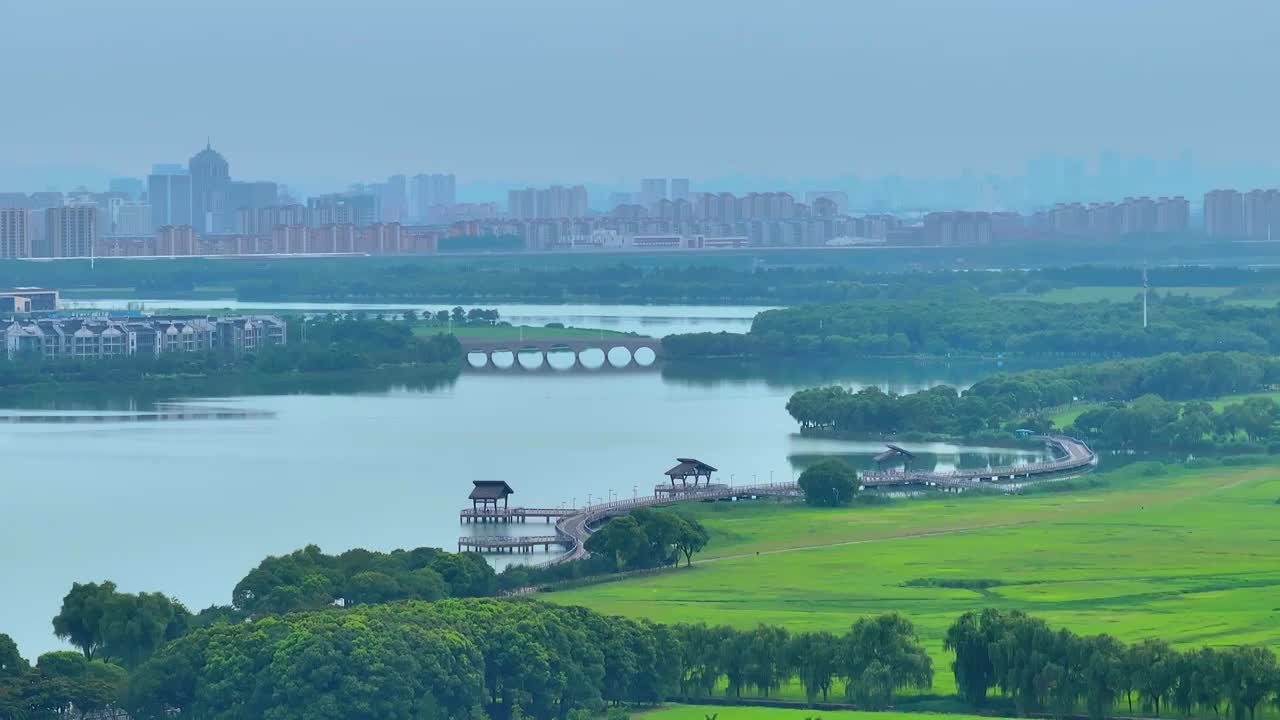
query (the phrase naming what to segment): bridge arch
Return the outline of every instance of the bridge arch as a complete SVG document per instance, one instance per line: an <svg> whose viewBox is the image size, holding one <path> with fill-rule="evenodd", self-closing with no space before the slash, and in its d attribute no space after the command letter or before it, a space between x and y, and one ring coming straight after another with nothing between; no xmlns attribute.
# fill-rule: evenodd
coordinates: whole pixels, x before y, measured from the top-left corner
<svg viewBox="0 0 1280 720"><path fill-rule="evenodd" d="M632 353L630 349L624 346L612 346L606 353L606 357L608 362L612 367L621 369L626 367L632 363Z"/></svg>

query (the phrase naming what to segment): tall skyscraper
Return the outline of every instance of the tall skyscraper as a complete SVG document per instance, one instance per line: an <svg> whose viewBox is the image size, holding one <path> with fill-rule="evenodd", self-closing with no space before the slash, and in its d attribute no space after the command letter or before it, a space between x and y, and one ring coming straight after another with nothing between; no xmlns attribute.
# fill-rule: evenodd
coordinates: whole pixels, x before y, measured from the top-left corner
<svg viewBox="0 0 1280 720"><path fill-rule="evenodd" d="M89 257L92 253L97 236L97 207L90 205L72 205L46 209L45 229L48 237L48 245L52 257Z"/></svg>
<svg viewBox="0 0 1280 720"><path fill-rule="evenodd" d="M688 178L672 178L670 185L670 198L672 201L685 200L690 200L690 183Z"/></svg>
<svg viewBox="0 0 1280 720"><path fill-rule="evenodd" d="M659 201L668 198L667 191L667 179L663 178L650 178L642 180L641 184L640 199L640 203L647 208L651 208L657 205Z"/></svg>
<svg viewBox="0 0 1280 720"><path fill-rule="evenodd" d="M1244 235L1243 197L1239 191L1228 189L1208 191L1204 196L1203 207L1205 230L1207 235L1214 237L1240 238Z"/></svg>
<svg viewBox="0 0 1280 720"><path fill-rule="evenodd" d="M251 182L247 181L231 181L228 185L228 213L234 218L240 209L256 210L275 206L279 204L279 193L277 183L266 181Z"/></svg>
<svg viewBox="0 0 1280 720"><path fill-rule="evenodd" d="M516 219L532 219L537 217L537 191L533 188L527 188L522 190L509 190L507 207L509 216Z"/></svg>
<svg viewBox="0 0 1280 720"><path fill-rule="evenodd" d="M148 200L152 210L152 226L156 229L167 226L192 225L192 184L190 175L179 165L156 165L148 179Z"/></svg>
<svg viewBox="0 0 1280 720"><path fill-rule="evenodd" d="M31 256L31 212L24 208L6 208L0 210L0 258L25 258Z"/></svg>
<svg viewBox="0 0 1280 720"><path fill-rule="evenodd" d="M222 155L208 145L191 158L188 165L191 182L192 212L193 225L199 233L231 233L234 220L233 209L228 207L228 195L230 183L229 165Z"/></svg>
<svg viewBox="0 0 1280 720"><path fill-rule="evenodd" d="M389 177L386 183L381 184L378 188L380 222L402 222L408 219L408 212L407 183L404 175L394 175Z"/></svg>
<svg viewBox="0 0 1280 720"><path fill-rule="evenodd" d="M418 221L433 222L440 218L433 217L433 208L451 208L457 204L456 193L456 177L452 174L418 174L412 180L412 218Z"/></svg>

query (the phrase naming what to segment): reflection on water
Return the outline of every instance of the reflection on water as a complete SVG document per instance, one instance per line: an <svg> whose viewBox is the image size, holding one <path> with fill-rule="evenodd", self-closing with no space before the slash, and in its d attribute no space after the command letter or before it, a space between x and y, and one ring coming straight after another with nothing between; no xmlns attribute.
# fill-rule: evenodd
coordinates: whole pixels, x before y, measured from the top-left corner
<svg viewBox="0 0 1280 720"><path fill-rule="evenodd" d="M125 591L165 591L195 609L229 601L233 585L268 554L283 554L314 542L330 553L356 547L384 550L425 546L453 548L462 531L457 518L475 479L504 479L513 485L519 505L553 507L650 494L677 457L698 457L720 468L716 480L740 483L792 479L814 458L836 454L863 465L883 444L800 437L784 406L794 389L819 383L875 385L905 393L944 381L962 388L1000 368L993 363L924 363L913 360L891 360L799 372L722 367L722 372L615 370L466 371L450 377L421 377L393 370L323 378L229 381L215 387L147 384L95 393L3 399L11 417L95 417L103 420L11 420L0 426L0 548L41 543L41 563L21 553L0 553L0 575L7 587L0 622L29 658L59 646L47 624L72 582L112 579ZM1037 459L1036 450L907 444L939 468ZM487 532L546 534L546 524L482 528ZM176 412L207 413L178 422L142 422ZM103 432L104 423L129 422L127 431Z"/></svg>
<svg viewBox="0 0 1280 720"><path fill-rule="evenodd" d="M220 420L236 420L261 419L275 417L272 412L238 408L221 408L179 404L160 404L158 410L147 412L94 412L86 411L72 412L10 413L0 412L0 423L11 424L88 424Z"/></svg>

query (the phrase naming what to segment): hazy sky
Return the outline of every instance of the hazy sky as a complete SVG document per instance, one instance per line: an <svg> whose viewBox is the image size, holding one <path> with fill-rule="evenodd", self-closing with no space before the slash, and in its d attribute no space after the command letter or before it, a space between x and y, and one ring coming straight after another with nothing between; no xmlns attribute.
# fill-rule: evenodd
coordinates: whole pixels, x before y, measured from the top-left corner
<svg viewBox="0 0 1280 720"><path fill-rule="evenodd" d="M278 179L308 188L421 171L454 171L463 179L573 180L628 184L645 175L809 177L1012 172L1043 151L1086 156L1107 150L1169 158L1188 150L1202 163L1272 165L1278 148L1279 3L1130 0L938 0L934 2L833 0L359 0L219 0L213 3L160 0L14 0L6 4L0 67L5 69L0 120L0 191L76 172L141 175L155 162L184 162L210 135L237 177Z"/></svg>

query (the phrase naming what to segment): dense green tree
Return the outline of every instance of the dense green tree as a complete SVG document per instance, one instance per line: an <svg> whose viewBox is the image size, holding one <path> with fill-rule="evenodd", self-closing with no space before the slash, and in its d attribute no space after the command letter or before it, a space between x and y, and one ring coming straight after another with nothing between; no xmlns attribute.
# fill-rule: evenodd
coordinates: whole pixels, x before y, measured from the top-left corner
<svg viewBox="0 0 1280 720"><path fill-rule="evenodd" d="M1149 639L1129 647L1128 666L1134 674L1133 684L1141 699L1159 716L1162 702L1172 690L1177 679L1178 663L1178 655L1167 642L1156 639Z"/></svg>
<svg viewBox="0 0 1280 720"><path fill-rule="evenodd" d="M86 659L92 660L105 641L102 634L103 620L108 600L116 595L116 587L114 583L107 581L102 583L74 583L70 592L64 597L60 611L53 619L54 635L82 651Z"/></svg>
<svg viewBox="0 0 1280 720"><path fill-rule="evenodd" d="M0 676L8 676L19 675L29 669L25 659L21 656L15 643L10 636L0 633Z"/></svg>
<svg viewBox="0 0 1280 720"><path fill-rule="evenodd" d="M233 608L250 615L281 613L301 609L321 609L335 604L352 605L407 599L435 600L444 597L467 597L492 595L497 587L496 575L483 557L473 553L452 554L431 547L382 553L355 548L337 556L326 555L317 546L311 545L284 556L266 558L237 584L232 594Z"/></svg>
<svg viewBox="0 0 1280 720"><path fill-rule="evenodd" d="M840 672L846 683L847 691L851 699L866 707L881 708L890 706L897 691L907 688L927 689L932 686L933 676L932 661L918 639L911 623L903 616L894 613L872 618L864 618L857 621L844 639L840 659Z"/></svg>
<svg viewBox="0 0 1280 720"><path fill-rule="evenodd" d="M1253 720L1257 706L1275 691L1280 683L1278 679L1277 660L1274 652L1267 648L1256 646L1235 647L1223 654L1224 683L1225 695L1237 720Z"/></svg>
<svg viewBox="0 0 1280 720"><path fill-rule="evenodd" d="M805 690L807 701L812 704L818 701L819 695L823 703L827 701L837 670L840 648L837 638L829 632L801 633L793 636L787 649L789 666L794 669L797 676Z"/></svg>
<svg viewBox="0 0 1280 720"><path fill-rule="evenodd" d="M952 668L959 694L967 702L980 709L985 703L988 691L999 683L989 650L997 636L1003 629L1006 619L1001 611L987 608L980 613L971 611L964 614L949 627L944 640L944 648L955 654Z"/></svg>
<svg viewBox="0 0 1280 720"><path fill-rule="evenodd" d="M852 467L840 459L827 459L819 462L807 468L801 473L798 482L808 504L821 507L835 507L849 504L857 492L858 484L856 473Z"/></svg>

